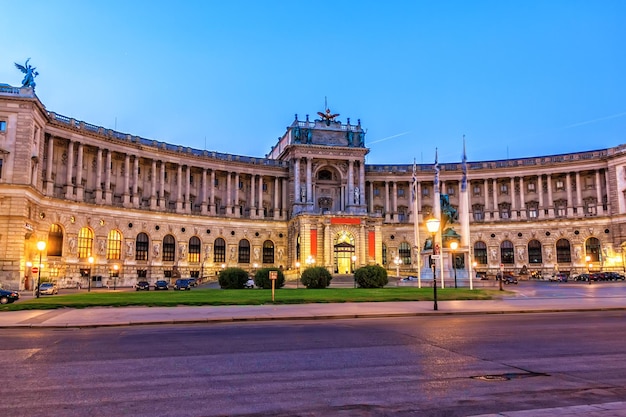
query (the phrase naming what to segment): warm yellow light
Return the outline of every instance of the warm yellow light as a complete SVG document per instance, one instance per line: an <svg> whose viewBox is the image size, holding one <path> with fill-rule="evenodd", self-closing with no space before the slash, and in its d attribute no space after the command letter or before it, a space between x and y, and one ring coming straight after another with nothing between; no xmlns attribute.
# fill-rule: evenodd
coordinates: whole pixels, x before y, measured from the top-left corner
<svg viewBox="0 0 626 417"><path fill-rule="evenodd" d="M88 263L91 264L95 263L94 262L94 258L95 257L91 256L88 258Z"/></svg>
<svg viewBox="0 0 626 417"><path fill-rule="evenodd" d="M300 262L296 262L295 266L297 267L295 268L300 268L301 265Z"/></svg>
<svg viewBox="0 0 626 417"><path fill-rule="evenodd" d="M356 255L353 255L352 257L352 261L355 262L356 262L357 258Z"/></svg>
<svg viewBox="0 0 626 417"><path fill-rule="evenodd" d="M117 271L119 270L119 265L115 264L114 263L113 268L116 272Z"/></svg>
<svg viewBox="0 0 626 417"><path fill-rule="evenodd" d="M450 248L452 251L456 251L458 248L458 242L454 241L453 240L450 244Z"/></svg>
<svg viewBox="0 0 626 417"><path fill-rule="evenodd" d="M40 252L44 250L45 250L46 246L46 242L44 241L40 241L38 242L37 243L37 248Z"/></svg>
<svg viewBox="0 0 626 417"><path fill-rule="evenodd" d="M440 220L434 217L432 218L431 218L426 221L426 225L428 232L432 234L436 233L439 229L440 225Z"/></svg>
<svg viewBox="0 0 626 417"><path fill-rule="evenodd" d="M591 256L587 255L585 259L587 260L585 261L589 263L591 260Z"/></svg>

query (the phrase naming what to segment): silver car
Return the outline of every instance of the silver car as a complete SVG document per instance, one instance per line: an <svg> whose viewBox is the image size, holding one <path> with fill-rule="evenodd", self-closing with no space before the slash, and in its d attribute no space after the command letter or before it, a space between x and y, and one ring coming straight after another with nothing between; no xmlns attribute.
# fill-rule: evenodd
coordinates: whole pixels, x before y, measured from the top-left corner
<svg viewBox="0 0 626 417"><path fill-rule="evenodd" d="M47 282L43 283L41 283L39 289L39 293L42 295L51 295L58 294L58 290L57 286L53 283Z"/></svg>

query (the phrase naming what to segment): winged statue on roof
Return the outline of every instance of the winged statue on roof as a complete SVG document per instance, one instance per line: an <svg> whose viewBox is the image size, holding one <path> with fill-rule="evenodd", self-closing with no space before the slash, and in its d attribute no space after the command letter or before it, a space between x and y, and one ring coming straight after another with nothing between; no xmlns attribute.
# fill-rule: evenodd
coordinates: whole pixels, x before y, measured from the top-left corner
<svg viewBox="0 0 626 417"><path fill-rule="evenodd" d="M31 87L34 89L36 84L34 78L40 74L36 71L36 67L34 67L29 64L30 58L28 58L24 65L19 64L15 63L16 68L20 70L21 72L25 74L24 78L22 82L22 87Z"/></svg>
<svg viewBox="0 0 626 417"><path fill-rule="evenodd" d="M327 125L331 125L330 124L331 121L335 121L334 119L340 115L341 114L332 114L330 110L330 109L327 108L325 113L321 112L317 112L317 113L322 119L322 121L325 121Z"/></svg>

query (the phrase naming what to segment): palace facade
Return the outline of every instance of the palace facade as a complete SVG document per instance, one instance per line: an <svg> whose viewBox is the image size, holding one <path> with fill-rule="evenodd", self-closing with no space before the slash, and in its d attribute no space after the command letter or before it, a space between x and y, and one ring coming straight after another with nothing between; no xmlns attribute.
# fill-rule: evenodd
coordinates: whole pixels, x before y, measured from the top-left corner
<svg viewBox="0 0 626 417"><path fill-rule="evenodd" d="M292 271L314 264L335 273L349 273L361 266L376 263L407 274L420 270L425 278L429 270L424 243L429 236L424 221L432 215L439 192L448 196L451 207L459 209L463 193L468 193L469 206L464 214L469 218L470 232L455 256L458 275L466 277L471 267L488 273L499 270L579 273L599 269L623 271L626 234L626 146L568 154L467 163L467 190L462 190L462 163L440 164L439 190L434 190L434 164L366 165L365 133L360 123L341 122L328 111L315 120L296 118L266 156L257 158L195 149L125 134L48 111L31 88L0 85L0 283L7 288L32 289L35 266L42 279L56 280L61 287L92 284L128 286L143 278L152 281L179 276L214 277L222 268L236 266L252 271L269 266ZM449 277L453 267L450 257L444 266ZM39 241L47 242L44 251L36 248ZM460 233L459 223L447 225Z"/></svg>

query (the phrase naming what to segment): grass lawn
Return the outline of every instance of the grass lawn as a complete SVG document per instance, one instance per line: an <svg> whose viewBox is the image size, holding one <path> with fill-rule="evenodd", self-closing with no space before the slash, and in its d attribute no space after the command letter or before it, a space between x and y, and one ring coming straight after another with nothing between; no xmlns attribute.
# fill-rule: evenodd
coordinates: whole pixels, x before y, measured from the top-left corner
<svg viewBox="0 0 626 417"><path fill-rule="evenodd" d="M145 306L216 305L251 305L272 304L271 290L256 289L246 290L196 289L189 291L107 292L93 291L64 295L44 296L1 306L0 310L17 310L71 308L80 308L100 306ZM275 304L330 303L399 301L433 301L433 288L400 287L375 289L351 288L303 289L276 289L275 294ZM497 290L476 290L447 288L438 290L438 300L485 300L501 297L503 293Z"/></svg>

